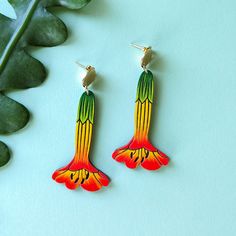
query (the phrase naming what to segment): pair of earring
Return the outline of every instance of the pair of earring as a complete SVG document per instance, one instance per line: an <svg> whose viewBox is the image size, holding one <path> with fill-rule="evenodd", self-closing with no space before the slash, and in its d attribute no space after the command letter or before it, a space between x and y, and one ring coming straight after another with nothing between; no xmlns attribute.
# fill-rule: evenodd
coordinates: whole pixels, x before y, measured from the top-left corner
<svg viewBox="0 0 236 236"><path fill-rule="evenodd" d="M82 95L79 102L76 126L75 145L75 154L73 160L66 166L55 171L52 177L57 183L64 183L66 187L73 190L80 186L86 190L91 191L96 191L100 189L104 186L108 186L110 181L109 177L99 170L90 162L89 155L90 146L91 146L92 133L94 122L95 97L93 92L88 89L89 85L95 80L96 74L95 68L91 66L86 67L78 63L79 66L86 69L87 73L82 82L85 91ZM151 71L146 68L151 61L152 57L152 51L151 47L142 47L135 44L131 44L135 47L143 51L144 55L141 61L141 66L143 71L138 81L135 110L135 129L134 136L128 144L114 151L112 156L116 161L125 163L127 167L133 169L140 165L147 170L157 170L163 165L168 165L169 159L167 156L152 145L148 138L149 129L150 129L151 114L153 101L154 87L153 75Z"/></svg>

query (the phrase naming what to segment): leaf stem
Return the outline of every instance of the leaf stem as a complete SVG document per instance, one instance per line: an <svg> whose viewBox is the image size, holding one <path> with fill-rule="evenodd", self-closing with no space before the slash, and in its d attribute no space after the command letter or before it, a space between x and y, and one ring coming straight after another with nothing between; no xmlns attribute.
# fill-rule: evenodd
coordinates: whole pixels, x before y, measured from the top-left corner
<svg viewBox="0 0 236 236"><path fill-rule="evenodd" d="M32 2L30 3L28 8L23 19L22 18L22 22L16 30L9 41L0 59L0 74L2 73L12 53L18 42L22 36L28 25L36 9L39 2L39 0L32 0Z"/></svg>

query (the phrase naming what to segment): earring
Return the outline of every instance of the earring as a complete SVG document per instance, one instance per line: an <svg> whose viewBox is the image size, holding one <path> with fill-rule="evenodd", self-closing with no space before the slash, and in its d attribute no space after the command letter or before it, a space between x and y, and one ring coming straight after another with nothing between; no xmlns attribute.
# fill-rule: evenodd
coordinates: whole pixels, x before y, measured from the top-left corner
<svg viewBox="0 0 236 236"><path fill-rule="evenodd" d="M64 183L66 187L73 190L80 186L86 190L91 191L96 191L102 188L102 186L108 186L110 181L108 177L103 173L93 166L89 159L89 155L90 147L92 136L92 131L94 122L94 118L95 98L94 93L88 89L89 85L95 80L96 74L95 68L91 66L86 67L77 62L78 65L83 68L88 72L82 81L82 84L85 90L81 97L79 102L77 120L76 124L75 147L75 154L73 160L66 166L62 168L55 171L52 177L56 182L60 183Z"/></svg>
<svg viewBox="0 0 236 236"><path fill-rule="evenodd" d="M151 113L153 101L154 85L153 79L153 75L151 71L147 69L147 65L151 62L152 56L152 51L151 47L142 47L136 44L132 44L133 47L140 49L145 53L141 61L141 66L143 70L138 82L136 99L135 106L135 130L134 135L130 142L126 145L116 150L115 151L112 156L116 161L125 163L127 167L133 169L140 165L144 168L148 170L155 170L159 169L163 165L167 165L169 161L168 157L164 153L160 151L152 145L148 138L149 128L150 130Z"/></svg>

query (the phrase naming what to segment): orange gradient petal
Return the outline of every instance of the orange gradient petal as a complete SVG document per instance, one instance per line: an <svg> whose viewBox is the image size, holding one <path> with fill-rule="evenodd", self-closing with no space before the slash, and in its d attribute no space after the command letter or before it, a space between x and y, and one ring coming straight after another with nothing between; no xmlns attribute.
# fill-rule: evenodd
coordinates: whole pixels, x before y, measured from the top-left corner
<svg viewBox="0 0 236 236"><path fill-rule="evenodd" d="M128 168L134 169L138 166L140 165L144 168L148 170L155 170L159 169L162 165L167 165L169 161L169 158L163 153L154 147L148 140L144 140L143 142L138 141L133 138L129 144L122 147L118 149L114 152L112 156L116 161L120 162L124 162Z"/></svg>
<svg viewBox="0 0 236 236"><path fill-rule="evenodd" d="M102 188L102 186L108 186L108 185L110 181L108 177L103 173L95 168L95 167L91 166L91 167L87 169L70 170L68 166L67 169L63 168L56 171L53 173L52 177L56 182L60 183L64 183L67 188L73 190L80 186L85 189L89 191L96 191ZM91 168L94 171L90 171Z"/></svg>

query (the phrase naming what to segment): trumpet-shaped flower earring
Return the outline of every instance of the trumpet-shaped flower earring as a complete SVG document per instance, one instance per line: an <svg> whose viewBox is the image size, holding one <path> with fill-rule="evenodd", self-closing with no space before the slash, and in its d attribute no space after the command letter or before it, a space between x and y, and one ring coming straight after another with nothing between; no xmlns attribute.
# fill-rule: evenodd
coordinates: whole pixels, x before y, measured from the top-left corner
<svg viewBox="0 0 236 236"><path fill-rule="evenodd" d="M152 58L152 51L151 47L142 47L133 43L132 46L142 50L145 53L141 61L141 66L144 70L141 75L139 79L137 90L135 112L135 130L134 135L130 142L126 145L116 150L115 151L112 156L116 161L121 162L125 162L126 166L133 169L140 165L144 168L148 170L155 170L159 169L163 165L167 165L169 160L167 156L162 152L156 148L152 145L148 138L149 129L150 127L151 115L153 100L154 87L153 82L153 75L151 71L147 70L147 66L150 62Z"/></svg>
<svg viewBox="0 0 236 236"><path fill-rule="evenodd" d="M75 147L75 154L73 160L66 166L62 168L55 171L52 177L56 182L60 183L64 183L66 187L73 190L80 186L85 189L89 191L96 191L109 184L109 178L103 173L93 166L89 159L89 153L92 136L92 131L94 123L94 119L95 97L92 91L88 90L88 86L95 80L96 75L95 68L91 66L86 67L78 63L76 63L88 72L82 82L85 91L82 95L79 102L77 120L76 124Z"/></svg>

